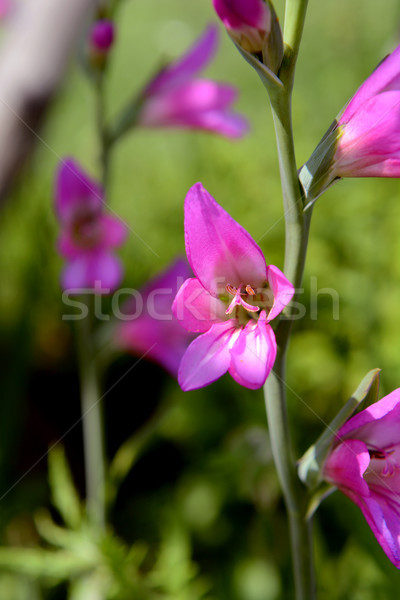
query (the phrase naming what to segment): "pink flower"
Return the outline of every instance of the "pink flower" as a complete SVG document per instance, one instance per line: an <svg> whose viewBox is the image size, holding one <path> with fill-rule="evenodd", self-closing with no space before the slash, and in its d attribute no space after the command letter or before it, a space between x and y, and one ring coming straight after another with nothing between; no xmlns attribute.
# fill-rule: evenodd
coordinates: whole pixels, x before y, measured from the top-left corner
<svg viewBox="0 0 400 600"><path fill-rule="evenodd" d="M62 287L66 289L75 288L76 294L83 288L103 288L109 292L118 286L124 274L120 262L110 250L122 244L126 235L126 227L121 221L104 213L104 206L103 191L97 183L90 179L73 159L65 159L60 165L56 175L55 204L56 211L62 230L58 243L59 252L67 259L67 264L62 273Z"/></svg>
<svg viewBox="0 0 400 600"><path fill-rule="evenodd" d="M167 269L149 282L142 289L126 302L121 311L124 319L117 327L115 335L115 345L120 348L152 360L160 364L176 378L181 359L189 344L193 339L193 335L182 328L172 313L171 304L178 290L187 277L191 277L191 272L186 260L179 258Z"/></svg>
<svg viewBox="0 0 400 600"><path fill-rule="evenodd" d="M190 345L182 358L177 379L185 391L205 386L219 378L228 371L238 383L251 389L257 389L263 385L274 363L276 355L276 343L274 333L269 323L279 314L292 298L294 291L293 287L280 270L274 266L267 266L261 250L248 233L222 209L203 187L199 182L188 191L185 202L185 236L187 256L195 277L185 281L175 298L172 310L177 318L188 331L202 333Z"/></svg>
<svg viewBox="0 0 400 600"><path fill-rule="evenodd" d="M265 40L271 28L271 14L268 5L262 0L213 0L214 7L219 17L231 35L244 50L253 53L261 52L264 48Z"/></svg>
<svg viewBox="0 0 400 600"><path fill-rule="evenodd" d="M325 463L323 471L325 479L336 486L359 506L379 543L388 557L396 567L400 569L400 388L354 416L339 429L334 445Z"/></svg>
<svg viewBox="0 0 400 600"><path fill-rule="evenodd" d="M92 26L90 33L90 45L92 50L102 54L107 53L110 49L114 41L115 33L115 27L113 22L107 19L103 19L95 22Z"/></svg>
<svg viewBox="0 0 400 600"><path fill-rule="evenodd" d="M230 85L222 84L206 79L197 79L196 75L210 62L216 52L218 31L214 26L210 26L199 39L182 58L166 67L157 75L143 92L143 102L138 121L140 125L147 127L177 127L195 129L203 129L233 138L242 136L247 130L248 126L245 118L231 111L231 106L237 95L236 89Z"/></svg>
<svg viewBox="0 0 400 600"><path fill-rule="evenodd" d="M384 60L368 78L357 91L346 107L338 122L339 134L338 145L336 150L334 171L337 177L400 177L400 45L396 50Z"/></svg>

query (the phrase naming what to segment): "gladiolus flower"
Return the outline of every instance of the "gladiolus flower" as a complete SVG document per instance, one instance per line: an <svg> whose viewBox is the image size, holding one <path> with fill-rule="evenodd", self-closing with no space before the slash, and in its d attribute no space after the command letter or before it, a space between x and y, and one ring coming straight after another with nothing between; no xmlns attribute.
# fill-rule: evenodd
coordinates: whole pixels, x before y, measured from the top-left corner
<svg viewBox="0 0 400 600"><path fill-rule="evenodd" d="M269 32L271 27L271 14L268 5L262 0L213 0L214 8L224 25L232 36L244 50L253 53L257 53L263 50L265 39Z"/></svg>
<svg viewBox="0 0 400 600"><path fill-rule="evenodd" d="M400 45L396 50L383 61L357 91L338 120L339 138L335 156L335 174L339 177L400 177Z"/></svg>
<svg viewBox="0 0 400 600"><path fill-rule="evenodd" d="M335 179L346 177L400 177L400 45L394 52L385 58L360 87L316 148L308 162L300 169L300 178L310 205L324 192Z"/></svg>
<svg viewBox="0 0 400 600"><path fill-rule="evenodd" d="M247 121L242 116L231 111L231 106L237 95L236 89L232 86L205 79L197 79L196 75L208 64L215 54L218 40L218 30L211 25L182 58L163 69L152 81L143 92L142 105L138 119L138 124L147 127L176 127L207 130L233 138L242 136L248 129Z"/></svg>
<svg viewBox="0 0 400 600"><path fill-rule="evenodd" d="M99 286L108 292L116 288L122 279L123 271L120 262L110 250L122 244L126 236L126 227L120 220L104 213L104 202L102 189L97 183L90 179L75 161L71 159L66 159L61 163L56 176L55 205L56 211L62 230L58 243L59 252L67 259L67 264L62 273L62 287L66 289L75 288L76 294L83 288L99 289Z"/></svg>
<svg viewBox="0 0 400 600"><path fill-rule="evenodd" d="M248 233L221 208L199 182L189 190L185 202L185 236L187 256L195 277L185 281L175 299L172 309L179 322L189 331L201 333L190 345L183 356L178 373L178 381L184 391L206 386L228 371L238 383L251 389L257 389L263 385L274 363L276 355L276 342L274 333L269 323L279 314L292 298L295 289L276 266L267 266L261 250Z"/></svg>
<svg viewBox="0 0 400 600"><path fill-rule="evenodd" d="M172 313L171 306L178 290L187 277L191 277L191 272L186 260L179 258L170 267L149 282L136 294L126 302L121 311L124 320L118 326L115 333L115 345L136 355L143 356L163 366L172 376L176 377L181 359L194 335L182 328Z"/></svg>
<svg viewBox="0 0 400 600"><path fill-rule="evenodd" d="M383 550L396 567L400 569L400 388L390 394L348 420L339 430L332 449L324 465L323 472L325 479L336 486L354 502L358 505Z"/></svg>

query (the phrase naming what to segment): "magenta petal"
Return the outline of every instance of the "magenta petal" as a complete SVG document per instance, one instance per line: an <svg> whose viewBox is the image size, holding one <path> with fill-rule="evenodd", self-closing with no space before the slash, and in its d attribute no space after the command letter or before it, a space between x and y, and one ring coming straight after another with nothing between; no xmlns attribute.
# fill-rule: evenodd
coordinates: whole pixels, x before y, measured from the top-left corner
<svg viewBox="0 0 400 600"><path fill-rule="evenodd" d="M141 290L132 290L132 296L121 307L121 322L116 329L115 340L116 345L137 355L150 359L164 367L172 376L177 377L179 364L189 344L193 340L193 336L183 329L171 312L172 301L185 279L191 275L191 271L185 259L178 258L170 267L147 283Z"/></svg>
<svg viewBox="0 0 400 600"><path fill-rule="evenodd" d="M264 256L261 250L244 228L240 225L218 204L201 184L197 183L189 190L185 200L185 240L188 259L194 273L206 289L214 296L224 292L227 284L237 287L242 284L250 284L254 289L263 287L267 279L267 269Z"/></svg>
<svg viewBox="0 0 400 600"><path fill-rule="evenodd" d="M101 208L103 201L103 193L102 189L95 181L91 180L73 159L65 158L59 166L56 176L55 201L56 210L60 220L64 223L69 223L71 219L77 211L84 209L86 211L95 211Z"/></svg>
<svg viewBox="0 0 400 600"><path fill-rule="evenodd" d="M175 298L172 308L172 312L183 327L189 331L196 332L204 332L209 330L211 326L217 322L226 320L225 307L223 303L218 299L209 294L197 279L193 278L185 281Z"/></svg>
<svg viewBox="0 0 400 600"><path fill-rule="evenodd" d="M273 265L268 266L268 283L273 294L274 298L274 303L268 315L268 321L272 321L285 307L291 300L293 297L295 290L293 286L279 269Z"/></svg>
<svg viewBox="0 0 400 600"><path fill-rule="evenodd" d="M76 244L71 234L68 230L62 231L58 240L57 241L57 248L60 254L65 257L70 259L74 259L82 254L82 250L80 246Z"/></svg>
<svg viewBox="0 0 400 600"><path fill-rule="evenodd" d="M249 321L245 327L241 332L231 351L231 365L228 371L234 379L241 385L250 389L258 389L263 385L272 368L275 361L277 348L274 333L270 325L266 324L264 312L264 319L261 314L258 321Z"/></svg>
<svg viewBox="0 0 400 600"><path fill-rule="evenodd" d="M343 439L351 437L362 440L372 447L379 448L389 447L399 443L400 419L400 389L396 389L390 394L385 397L354 416L342 426L338 432L338 436Z"/></svg>
<svg viewBox="0 0 400 600"><path fill-rule="evenodd" d="M106 214L104 214L99 218L102 231L102 238L101 243L104 248L108 247L109 248L120 246L125 240L127 236L127 227L122 220L113 216Z"/></svg>
<svg viewBox="0 0 400 600"><path fill-rule="evenodd" d="M247 120L242 116L231 111L230 107L237 95L236 89L231 86L217 83L210 80L194 80L186 83L164 94L150 98L143 106L139 120L141 125L147 127L177 127L195 129L203 129L233 138L239 137L245 134L249 128Z"/></svg>
<svg viewBox="0 0 400 600"><path fill-rule="evenodd" d="M236 29L240 30L244 25L246 25L263 30L267 30L269 23L269 14L267 6L263 0L213 0L214 7L218 15L224 24L229 29Z"/></svg>
<svg viewBox="0 0 400 600"><path fill-rule="evenodd" d="M163 94L168 91L179 86L192 78L208 64L216 52L218 41L218 28L214 25L209 25L201 36L182 58L164 69L150 84L147 88L145 94L148 96Z"/></svg>
<svg viewBox="0 0 400 600"><path fill-rule="evenodd" d="M186 120L186 124L180 124L180 127L186 127L192 129L200 129L222 135L228 138L234 139L242 137L249 131L249 124L246 118L237 113L230 112L229 110L215 110L202 113L193 114L191 118Z"/></svg>
<svg viewBox="0 0 400 600"><path fill-rule="evenodd" d="M398 497L390 498L390 494L387 493L381 496L374 494L369 498L364 499L364 503L357 503L360 507L367 522L386 555L397 568L400 568L400 509Z"/></svg>
<svg viewBox="0 0 400 600"><path fill-rule="evenodd" d="M187 391L203 387L213 382L227 372L231 360L230 349L237 338L240 332L235 321L229 319L229 321L215 324L206 332L196 338L188 347L183 357L179 368L178 381L183 390Z"/></svg>
<svg viewBox="0 0 400 600"><path fill-rule="evenodd" d="M332 483L339 488L345 493L355 502L360 506L359 496L369 496L370 492L367 483L364 481L363 476L370 462L368 450L364 442L358 440L350 439L341 443L332 451L324 465L324 476L326 480Z"/></svg>
<svg viewBox="0 0 400 600"><path fill-rule="evenodd" d="M336 154L336 171L339 176L364 176L395 177L400 176L400 91L388 91L368 100L361 106L348 123L344 123Z"/></svg>
<svg viewBox="0 0 400 600"><path fill-rule="evenodd" d="M340 444L330 455L324 466L324 477L336 486L360 507L367 522L382 548L396 567L400 568L400 507L399 492L400 486L399 477L397 473L392 478L375 477L369 472L371 468L371 461L366 445L358 440L350 439ZM376 480L373 484L370 482L371 476Z"/></svg>
<svg viewBox="0 0 400 600"><path fill-rule="evenodd" d="M123 269L119 259L112 254L105 251L99 251L99 252L83 254L75 259L71 260L64 269L62 275L62 285L63 289L73 289L75 293L84 293L90 290L106 294L111 292L117 288L122 279L123 273Z"/></svg>
<svg viewBox="0 0 400 600"><path fill-rule="evenodd" d="M400 44L391 54L382 61L374 71L361 86L354 95L348 104L340 118L339 123L347 122L360 108L364 102L383 91L392 90L400 90L400 70L399 66L400 56Z"/></svg>
<svg viewBox="0 0 400 600"><path fill-rule="evenodd" d="M137 356L151 360L159 364L169 372L173 377L177 377L178 373L178 369L182 358L188 346L194 337L181 327L174 317L170 313L170 320L166 320L158 321L154 319L147 313L143 312L136 319L122 323L118 330L115 341L118 347L130 352Z"/></svg>

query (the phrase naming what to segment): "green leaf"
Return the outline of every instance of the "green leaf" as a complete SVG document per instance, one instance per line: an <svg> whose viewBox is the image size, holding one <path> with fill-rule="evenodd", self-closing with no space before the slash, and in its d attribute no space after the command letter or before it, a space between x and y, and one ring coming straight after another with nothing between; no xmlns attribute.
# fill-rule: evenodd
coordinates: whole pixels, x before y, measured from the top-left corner
<svg viewBox="0 0 400 600"><path fill-rule="evenodd" d="M0 550L0 569L10 571L31 577L44 579L49 578L59 580L64 580L70 577L79 575L93 568L93 563L84 559L84 557L75 555L73 553L64 551L57 551L53 552L42 549L20 548L9 548L2 547Z"/></svg>
<svg viewBox="0 0 400 600"><path fill-rule="evenodd" d="M62 517L66 525L73 529L77 529L80 527L82 516L80 501L74 485L71 473L66 459L63 447L59 443L50 450L48 462L49 466L49 483L52 495L52 501Z"/></svg>

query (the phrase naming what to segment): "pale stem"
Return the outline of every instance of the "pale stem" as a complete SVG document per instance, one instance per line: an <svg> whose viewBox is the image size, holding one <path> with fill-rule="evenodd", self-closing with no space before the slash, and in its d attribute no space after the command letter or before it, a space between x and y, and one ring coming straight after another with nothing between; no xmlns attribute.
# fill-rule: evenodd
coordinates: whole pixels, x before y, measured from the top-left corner
<svg viewBox="0 0 400 600"><path fill-rule="evenodd" d="M110 147L108 141L108 135L106 123L104 89L104 73L100 73L97 81L95 85L96 120L100 149L101 182L104 190L106 189L108 181L109 167L109 153Z"/></svg>
<svg viewBox="0 0 400 600"><path fill-rule="evenodd" d="M86 301L88 308L88 315L77 323L78 336L78 354L80 377L82 422L83 430L85 472L86 486L86 501L88 517L91 524L98 533L105 530L105 486L104 463L103 432L101 399L98 382L98 378L94 354L93 339L91 328L91 303Z"/></svg>
<svg viewBox="0 0 400 600"><path fill-rule="evenodd" d="M287 410L286 395L286 352L290 338L292 322L289 309L288 319L281 319L276 330L278 353L273 370L267 379L264 390L272 451L288 514L296 594L296 600L313 600L315 596L315 587L312 548L311 523L305 517L308 494L298 478L291 440ZM278 76L284 84L283 89L270 90L270 97L276 135L283 197L285 224L285 249L284 272L297 291L301 285L306 254L311 212L303 213L303 202L302 189L298 178L294 147L291 114L291 94L293 86L295 65L301 38L307 5L307 0L287 0L285 19L285 51L284 60Z"/></svg>

